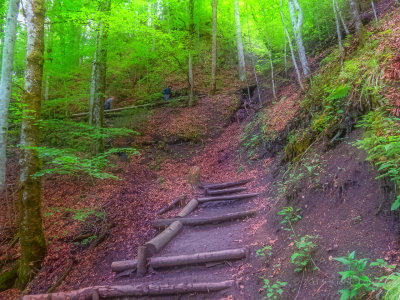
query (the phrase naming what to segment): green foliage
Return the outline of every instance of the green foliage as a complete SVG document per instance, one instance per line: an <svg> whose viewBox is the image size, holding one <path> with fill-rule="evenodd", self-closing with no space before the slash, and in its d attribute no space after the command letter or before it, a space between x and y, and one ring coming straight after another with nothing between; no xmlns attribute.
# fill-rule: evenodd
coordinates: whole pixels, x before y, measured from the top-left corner
<svg viewBox="0 0 400 300"><path fill-rule="evenodd" d="M266 264L268 265L271 259L272 255L272 247L271 245L267 245L262 248L257 250L256 252L256 256L259 257L263 257L264 259Z"/></svg>
<svg viewBox="0 0 400 300"><path fill-rule="evenodd" d="M105 167L112 166L109 160L110 156L117 153L123 152L130 156L139 153L136 149L130 148L115 148L93 157L87 158L80 157L67 150L63 150L55 148L39 147L28 147L31 149L38 151L39 157L43 160L46 167L40 171L33 175L36 177L40 177L49 174L64 174L78 176L85 174L98 179L108 179L106 178L119 179L114 175L103 171Z"/></svg>
<svg viewBox="0 0 400 300"><path fill-rule="evenodd" d="M266 278L263 278L264 282L263 290L264 289L265 290L267 294L266 294L264 299L274 299L272 300L279 299L279 298L283 293L283 289L288 283L286 282L276 281L276 283L274 283L270 282L270 280Z"/></svg>
<svg viewBox="0 0 400 300"><path fill-rule="evenodd" d="M313 250L318 246L315 242L318 236L305 235L298 240L294 240L295 245L297 250L292 254L291 258L291 262L296 266L295 271L300 272L306 269L308 265L312 262L314 265L312 269L317 270L318 268L313 261L312 256Z"/></svg>
<svg viewBox="0 0 400 300"><path fill-rule="evenodd" d="M349 253L347 257L342 257L334 258L334 260L338 261L345 265L348 269L345 271L338 272L341 276L341 282L346 280L349 284L349 288L340 290L341 296L341 300L353 299L362 294L366 292L370 292L378 289L384 286L384 282L388 279L388 276L383 276L375 279L375 281L370 278L366 273L366 268L368 264L368 258L356 259L355 256L355 251ZM379 258L376 262L373 262L368 266L393 269L396 267L391 265Z"/></svg>
<svg viewBox="0 0 400 300"><path fill-rule="evenodd" d="M363 149L369 154L367 159L375 163L381 175L376 178L388 177L395 182L398 187L400 183L400 159L399 155L400 147L400 126L398 122L400 119L388 116L388 115L383 106L383 108L373 111L363 117L358 126L366 129L363 139L359 140L356 144L359 148ZM400 206L400 195L398 195L396 200L392 205L391 209L396 211Z"/></svg>
<svg viewBox="0 0 400 300"><path fill-rule="evenodd" d="M386 291L382 299L385 300L398 300L400 296L400 274L396 273L392 275L385 281L385 282L382 288Z"/></svg>
<svg viewBox="0 0 400 300"><path fill-rule="evenodd" d="M292 226L292 224L302 219L302 218L299 213L301 212L301 209L294 209L293 207L289 206L290 207L285 207L280 211L277 213L280 217L281 215L283 219L281 222L281 224L287 224L291 227L289 228L288 228L283 229L289 231L293 229Z"/></svg>

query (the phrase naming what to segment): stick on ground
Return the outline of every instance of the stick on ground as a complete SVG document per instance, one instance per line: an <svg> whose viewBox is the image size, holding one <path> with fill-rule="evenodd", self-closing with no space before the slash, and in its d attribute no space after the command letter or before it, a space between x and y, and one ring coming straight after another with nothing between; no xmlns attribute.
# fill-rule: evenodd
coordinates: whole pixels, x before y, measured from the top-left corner
<svg viewBox="0 0 400 300"><path fill-rule="evenodd" d="M38 295L27 295L22 298L24 300L37 300L60 299L78 299L91 300L94 292L101 298L132 297L155 296L172 295L190 293L208 293L223 290L234 286L235 282L234 280L227 280L229 281L217 282L189 283L167 284L150 284L130 285L108 286L98 286L85 288L73 291Z"/></svg>
<svg viewBox="0 0 400 300"><path fill-rule="evenodd" d="M252 179L254 178L248 178L250 179L246 179L237 181L223 183L213 184L204 184L201 186L205 189L223 189L238 186L244 185L254 180Z"/></svg>
<svg viewBox="0 0 400 300"><path fill-rule="evenodd" d="M161 219L153 221L153 228L162 228L167 226L179 220L183 225L192 225L190 226L209 224L213 223L217 223L234 220L236 219L240 219L252 216L256 214L257 210L247 210L249 211L238 212L222 215L210 217L181 218Z"/></svg>
<svg viewBox="0 0 400 300"><path fill-rule="evenodd" d="M150 257L156 253L157 253L165 246L183 229L183 224L179 221L181 220L174 220L174 221L168 224L166 229L144 245L147 247L148 255Z"/></svg>
<svg viewBox="0 0 400 300"><path fill-rule="evenodd" d="M235 195L219 196L207 197L199 198L196 200L200 203L203 203L212 201L216 201L235 200L241 200L251 198L260 195L259 193L251 193L247 194L239 194Z"/></svg>
<svg viewBox="0 0 400 300"><path fill-rule="evenodd" d="M206 191L206 195L214 196L219 195L231 194L243 192L247 190L249 188L243 187L238 187L236 188L231 188L218 190L208 189Z"/></svg>
<svg viewBox="0 0 400 300"><path fill-rule="evenodd" d="M182 210L177 216L180 217L184 217L188 215L196 209L199 203L196 199L192 199Z"/></svg>
<svg viewBox="0 0 400 300"><path fill-rule="evenodd" d="M187 255L172 256L164 257L154 257L150 259L149 265L154 269L159 268L172 267L190 265L213 262L231 260L241 259L246 257L246 252L247 252L245 248L240 248L238 249L234 249L218 251L206 252ZM113 272L122 272L126 270L131 270L136 268L137 264L137 260L129 260L125 261L121 261L113 262L111 266Z"/></svg>
<svg viewBox="0 0 400 300"><path fill-rule="evenodd" d="M166 207L162 209L157 212L158 215L161 215L169 211L176 206L181 205L183 205L186 198L186 195L182 195L172 201L172 203Z"/></svg>

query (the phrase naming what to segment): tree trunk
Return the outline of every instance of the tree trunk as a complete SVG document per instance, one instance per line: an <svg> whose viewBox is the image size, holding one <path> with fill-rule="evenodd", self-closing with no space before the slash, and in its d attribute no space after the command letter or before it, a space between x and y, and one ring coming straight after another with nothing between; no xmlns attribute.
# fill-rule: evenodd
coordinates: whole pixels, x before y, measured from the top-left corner
<svg viewBox="0 0 400 300"><path fill-rule="evenodd" d="M145 284L131 285L109 286L100 286L85 288L78 290L67 292L61 292L52 294L32 295L27 295L22 298L24 300L45 300L52 299L91 300L97 297L102 299L123 298L129 299L129 297L159 296L172 295L172 296L181 294L196 293L208 293L223 290L234 286L235 282L234 279L222 282L210 282L190 283L168 284Z"/></svg>
<svg viewBox="0 0 400 300"><path fill-rule="evenodd" d="M234 0L234 9L235 21L236 35L237 45L238 57L239 77L242 82L246 79L246 69L244 55L244 51L243 46L241 29L240 16L239 4L238 0Z"/></svg>
<svg viewBox="0 0 400 300"><path fill-rule="evenodd" d="M199 203L196 199L192 199L182 210L177 216L180 217L184 217L188 215L192 212L197 208Z"/></svg>
<svg viewBox="0 0 400 300"><path fill-rule="evenodd" d="M280 13L281 15L281 19L284 29L289 46L291 54L292 61L294 66L299 84L302 90L304 90L304 88L302 83L301 76L296 60L294 53L294 51L290 35L287 29L286 24L284 17L284 15L282 9L282 0L281 1L281 9Z"/></svg>
<svg viewBox="0 0 400 300"><path fill-rule="evenodd" d="M194 88L193 67L193 62L192 57L194 46L193 40L194 36L194 0L189 0L189 44L188 65L188 69L189 91L189 106L193 106L194 104L194 94L193 96Z"/></svg>
<svg viewBox="0 0 400 300"><path fill-rule="evenodd" d="M241 180L230 182L221 183L211 184L203 184L203 188L206 189L222 189L234 187L244 185L254 180L251 178L248 179Z"/></svg>
<svg viewBox="0 0 400 300"><path fill-rule="evenodd" d="M377 13L376 10L375 5L373 0L371 0L371 4L374 15L376 22L378 21Z"/></svg>
<svg viewBox="0 0 400 300"><path fill-rule="evenodd" d="M0 195L2 194L5 188L6 178L6 152L7 146L8 124L8 115L12 84L12 80L14 57L14 49L16 37L16 29L19 6L19 0L10 0L5 30L4 42L2 60L2 65L0 83Z"/></svg>
<svg viewBox="0 0 400 300"><path fill-rule="evenodd" d="M107 60L107 49L108 27L108 23L104 20L99 20L98 31L96 39L96 48L94 58L94 63L92 73L91 98L89 119L89 123L99 129L104 127L104 108L106 85L106 72L107 68L106 64ZM93 148L93 154L97 155L104 152L104 142L102 138L98 138L94 141ZM102 0L99 4L99 11L109 14L111 7L111 0Z"/></svg>
<svg viewBox="0 0 400 300"><path fill-rule="evenodd" d="M241 259L246 257L246 248L240 248L238 249L234 249L218 251L206 252L187 255L182 255L162 257L156 257L150 258L149 265L153 268L163 268L170 267L191 265L205 263L220 261ZM113 272L122 272L128 270L135 270L139 263L137 260L128 260L124 261L116 261L112 263L111 268Z"/></svg>
<svg viewBox="0 0 400 300"><path fill-rule="evenodd" d="M43 230L41 204L41 177L33 177L34 174L41 170L41 165L37 150L30 148L40 146L40 117L43 69L45 0L29 0L26 7L27 33L27 50L25 80L25 91L23 97L23 113L21 129L20 177L20 218L19 231L21 250L21 255L18 272L17 286L23 289L32 277L33 273L39 269L40 264L46 253L46 244Z"/></svg>
<svg viewBox="0 0 400 300"><path fill-rule="evenodd" d="M155 228L162 228L168 226L173 223L177 221L181 222L184 225L192 226L210 224L214 223L218 223L240 219L246 218L254 215L258 212L255 210L249 210L247 211L230 213L223 215L216 216L210 217L205 217L183 218L159 219L154 221L152 225Z"/></svg>
<svg viewBox="0 0 400 300"><path fill-rule="evenodd" d="M335 0L332 0L332 5L334 13L336 25L338 40L340 53L341 52L343 51L342 40L342 35L338 18L338 15L335 3Z"/></svg>
<svg viewBox="0 0 400 300"><path fill-rule="evenodd" d="M249 188L243 187L235 187L237 188L233 188L218 190L206 190L206 195L214 196L218 195L222 195L238 193L242 192L247 190Z"/></svg>
<svg viewBox="0 0 400 300"><path fill-rule="evenodd" d="M301 8L297 0L288 0L290 16L291 16L292 23L296 44L297 44L298 52L304 75L307 77L310 75L310 72L305 51L303 43L302 35L303 17L303 13Z"/></svg>
<svg viewBox="0 0 400 300"><path fill-rule="evenodd" d="M350 32L343 17L342 13L339 6L337 2L335 1L336 10L339 15L341 22L347 36L350 35Z"/></svg>
<svg viewBox="0 0 400 300"><path fill-rule="evenodd" d="M223 196L217 196L198 198L197 200L200 204L202 203L214 201L218 201L235 200L239 200L251 198L256 197L260 195L259 193L251 193L247 194L238 194Z"/></svg>
<svg viewBox="0 0 400 300"><path fill-rule="evenodd" d="M355 25L357 35L360 32L361 28L362 25L361 20L357 7L355 0L348 0L350 5L350 8L353 20Z"/></svg>
<svg viewBox="0 0 400 300"><path fill-rule="evenodd" d="M217 14L218 0L213 0L212 5L212 70L211 87L210 91L211 95L214 95L216 91L216 78L217 58Z"/></svg>
<svg viewBox="0 0 400 300"><path fill-rule="evenodd" d="M179 221L181 220L176 220L170 224L169 225L166 229L151 240L144 245L147 247L147 253L149 257L159 252L164 247L183 229L183 224Z"/></svg>

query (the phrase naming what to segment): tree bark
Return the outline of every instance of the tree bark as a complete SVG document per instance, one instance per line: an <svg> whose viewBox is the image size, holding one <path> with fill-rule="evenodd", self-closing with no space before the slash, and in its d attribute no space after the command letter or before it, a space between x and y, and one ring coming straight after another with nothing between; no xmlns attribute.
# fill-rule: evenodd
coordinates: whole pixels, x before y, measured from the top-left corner
<svg viewBox="0 0 400 300"><path fill-rule="evenodd" d="M339 22L338 15L335 3L335 0L332 0L332 5L334 13L336 26L338 39L340 53L341 52L343 51L342 40L342 35Z"/></svg>
<svg viewBox="0 0 400 300"><path fill-rule="evenodd" d="M12 84L12 80L14 57L14 51L16 36L16 29L19 6L19 0L10 0L5 29L4 41L2 59L2 65L0 83L0 195L2 194L5 188L6 178L6 152L7 146L8 124L8 115Z"/></svg>
<svg viewBox="0 0 400 300"><path fill-rule="evenodd" d="M219 216L209 217L182 218L161 219L153 221L153 228L162 228L167 226L177 221L179 221L184 225L194 226L207 224L224 222L249 217L255 215L257 211L255 210L249 210L247 211L239 212L222 215Z"/></svg>
<svg viewBox="0 0 400 300"><path fill-rule="evenodd" d="M192 199L182 210L177 216L180 217L184 217L188 215L192 212L197 208L199 203L196 199Z"/></svg>
<svg viewBox="0 0 400 300"><path fill-rule="evenodd" d="M107 56L108 21L99 20L98 30L96 38L96 48L94 58L94 63L92 73L91 98L89 120L89 124L98 128L104 127L104 107L106 86ZM93 144L93 154L97 155L104 152L104 142L102 138L97 138ZM111 8L111 0L103 0L99 2L99 11L108 14Z"/></svg>
<svg viewBox="0 0 400 300"><path fill-rule="evenodd" d="M373 0L371 0L371 4L375 19L376 23L378 20L377 14L376 10L375 5Z"/></svg>
<svg viewBox="0 0 400 300"><path fill-rule="evenodd" d="M167 225L169 225L164 231L159 234L154 238L145 244L147 248L148 254L149 257L159 252L165 246L183 229L183 225L180 221L179 219L178 219Z"/></svg>
<svg viewBox="0 0 400 300"><path fill-rule="evenodd" d="M136 267L137 269L137 275L141 277L145 275L147 272L147 260L149 253L146 245L142 246L139 246L138 249L138 258Z"/></svg>
<svg viewBox="0 0 400 300"><path fill-rule="evenodd" d="M180 196L174 200L173 200L171 204L166 207L162 209L157 212L158 215L164 214L164 213L169 211L176 206L181 205L183 205L185 201L186 197L186 195L182 195Z"/></svg>
<svg viewBox="0 0 400 300"><path fill-rule="evenodd" d="M342 13L339 6L337 2L335 0L336 9L337 13L338 13L343 27L347 36L350 35L350 32L343 17Z"/></svg>
<svg viewBox="0 0 400 300"><path fill-rule="evenodd" d="M310 74L310 72L305 51L303 43L302 33L303 19L303 13L301 8L297 0L288 0L290 16L291 16L292 24L296 43L300 60L305 77L308 77Z"/></svg>
<svg viewBox="0 0 400 300"><path fill-rule="evenodd" d="M218 0L213 0L212 5L212 66L211 83L211 87L210 91L211 95L214 95L216 91L216 79L217 59L217 16Z"/></svg>
<svg viewBox="0 0 400 300"><path fill-rule="evenodd" d="M259 193L251 193L247 194L230 195L226 196L219 196L207 197L199 198L196 200L200 203L203 203L213 201L235 200L238 200L251 198L255 197L259 195Z"/></svg>
<svg viewBox="0 0 400 300"><path fill-rule="evenodd" d="M362 25L361 20L355 0L348 0L350 5L350 8L352 16L353 21L355 25L357 35L360 32L361 28Z"/></svg>
<svg viewBox="0 0 400 300"><path fill-rule="evenodd" d="M109 299L111 298L126 297L161 296L166 295L172 295L190 293L207 293L219 291L234 286L235 282L234 280L227 280L229 281L217 282L189 283L169 284L147 284L131 285L109 286L100 286L85 288L78 290L67 292L61 292L52 294L30 295L24 296L22 300L46 300L51 299L92 300L94 291L95 291L99 297Z"/></svg>
<svg viewBox="0 0 400 300"><path fill-rule="evenodd" d="M149 265L153 268L160 268L180 266L190 265L213 262L220 261L241 259L246 257L246 251L246 248L236 249L198 253L189 255L185 255L162 257L152 257L149 262ZM113 272L122 272L126 270L133 270L137 268L138 262L137 260L128 260L126 261L117 261L112 263L111 268Z"/></svg>
<svg viewBox="0 0 400 300"><path fill-rule="evenodd" d="M281 15L281 19L290 49L292 61L295 69L298 81L299 84L302 90L304 90L304 87L302 83L301 76L296 60L292 43L290 35L287 29L283 11L282 8L283 10L282 0L281 1L281 9L280 13Z"/></svg>
<svg viewBox="0 0 400 300"><path fill-rule="evenodd" d="M194 104L194 88L193 63L192 56L194 48L194 44L193 40L194 36L194 0L189 0L189 44L188 65L188 69L189 91L189 106L193 106Z"/></svg>
<svg viewBox="0 0 400 300"><path fill-rule="evenodd" d="M242 82L246 79L246 69L244 56L244 52L242 38L241 26L240 19L240 15L239 4L238 0L234 0L234 13L235 19L236 37L237 43L238 59L239 77Z"/></svg>
<svg viewBox="0 0 400 300"><path fill-rule="evenodd" d="M27 25L27 50L24 93L23 98L23 112L21 130L20 176L20 218L19 231L21 250L21 255L18 273L17 286L23 289L32 277L33 273L38 270L46 252L46 244L43 230L41 204L41 177L33 177L34 174L41 170L41 165L37 150L34 148L40 146L40 118L42 87L44 46L44 34L45 0L29 0L26 7Z"/></svg>
<svg viewBox="0 0 400 300"><path fill-rule="evenodd" d="M206 190L206 194L212 196L221 195L230 194L239 193L245 191L247 191L247 188L245 187L238 187L236 188L225 189L219 190Z"/></svg>
<svg viewBox="0 0 400 300"><path fill-rule="evenodd" d="M206 189L221 189L230 188L232 187L244 185L254 180L252 179L254 178L250 178L248 179L240 180L236 181L223 183L211 184L203 184L203 188Z"/></svg>

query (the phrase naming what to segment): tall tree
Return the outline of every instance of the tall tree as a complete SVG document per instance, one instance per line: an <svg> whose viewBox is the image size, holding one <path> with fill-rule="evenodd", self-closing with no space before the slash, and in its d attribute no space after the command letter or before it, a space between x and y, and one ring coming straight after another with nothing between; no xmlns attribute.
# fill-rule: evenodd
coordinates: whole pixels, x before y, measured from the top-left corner
<svg viewBox="0 0 400 300"><path fill-rule="evenodd" d="M238 0L234 0L234 13L235 19L236 37L237 45L238 57L239 77L242 82L246 79L246 69L244 56L244 52L242 38L241 26L240 17L239 3Z"/></svg>
<svg viewBox="0 0 400 300"><path fill-rule="evenodd" d="M345 31L346 35L350 35L350 32L346 23L344 19L341 11L337 1L335 1L336 10L339 16L343 27Z"/></svg>
<svg viewBox="0 0 400 300"><path fill-rule="evenodd" d="M302 67L304 75L307 77L310 75L310 72L304 47L303 42L302 32L303 20L303 12L297 0L288 0L289 8L289 12L291 17L294 34L295 40L297 46L299 57Z"/></svg>
<svg viewBox="0 0 400 300"><path fill-rule="evenodd" d="M12 84L12 79L14 56L14 51L16 35L16 29L19 6L19 0L10 0L5 30L4 44L3 48L2 65L0 83L0 194L4 191L6 176L6 153L8 129L8 115Z"/></svg>
<svg viewBox="0 0 400 300"><path fill-rule="evenodd" d="M290 35L287 28L285 19L283 11L283 4L282 0L281 1L281 11L280 9L281 20L284 28L284 32L286 36L289 46L291 54L292 61L295 69L298 81L299 84L302 90L304 90L303 84L302 83L301 76L296 60L292 43Z"/></svg>
<svg viewBox="0 0 400 300"><path fill-rule="evenodd" d="M194 88L193 67L193 58L192 58L194 47L194 0L189 0L189 44L188 49L189 47L188 60L188 69L189 91L189 106L193 106L194 104Z"/></svg>
<svg viewBox="0 0 400 300"><path fill-rule="evenodd" d="M350 5L351 15L352 13L352 18L354 22L357 34L358 32L359 34L362 25L361 20L357 6L355 0L348 0Z"/></svg>
<svg viewBox="0 0 400 300"><path fill-rule="evenodd" d="M212 95L214 95L216 91L216 79L217 59L217 16L218 0L213 0L212 5L212 66L211 91L210 91Z"/></svg>
<svg viewBox="0 0 400 300"><path fill-rule="evenodd" d="M21 130L20 176L20 216L19 233L21 249L21 255L19 264L17 284L19 288L24 288L34 272L38 269L46 253L46 244L43 230L41 204L41 181L40 177L33 177L34 174L41 170L41 165L37 149L40 143L40 118L44 53L44 30L45 8L45 0L29 0L26 2L27 44L26 66L25 77L25 83L23 99L23 112Z"/></svg>
<svg viewBox="0 0 400 300"><path fill-rule="evenodd" d="M94 56L91 88L90 105L89 124L99 128L104 127L104 107L106 87L107 59L107 49L108 27L109 25L106 17L109 13L111 9L111 0L103 0L99 2L99 11L101 14L97 29L96 42L96 47ZM104 152L104 142L103 138L99 137L94 140L93 151L94 155Z"/></svg>
<svg viewBox="0 0 400 300"><path fill-rule="evenodd" d="M339 20L335 0L332 0L332 5L334 13L336 24L337 34L338 38L339 48L341 52L343 51L342 40L342 32L341 32Z"/></svg>

